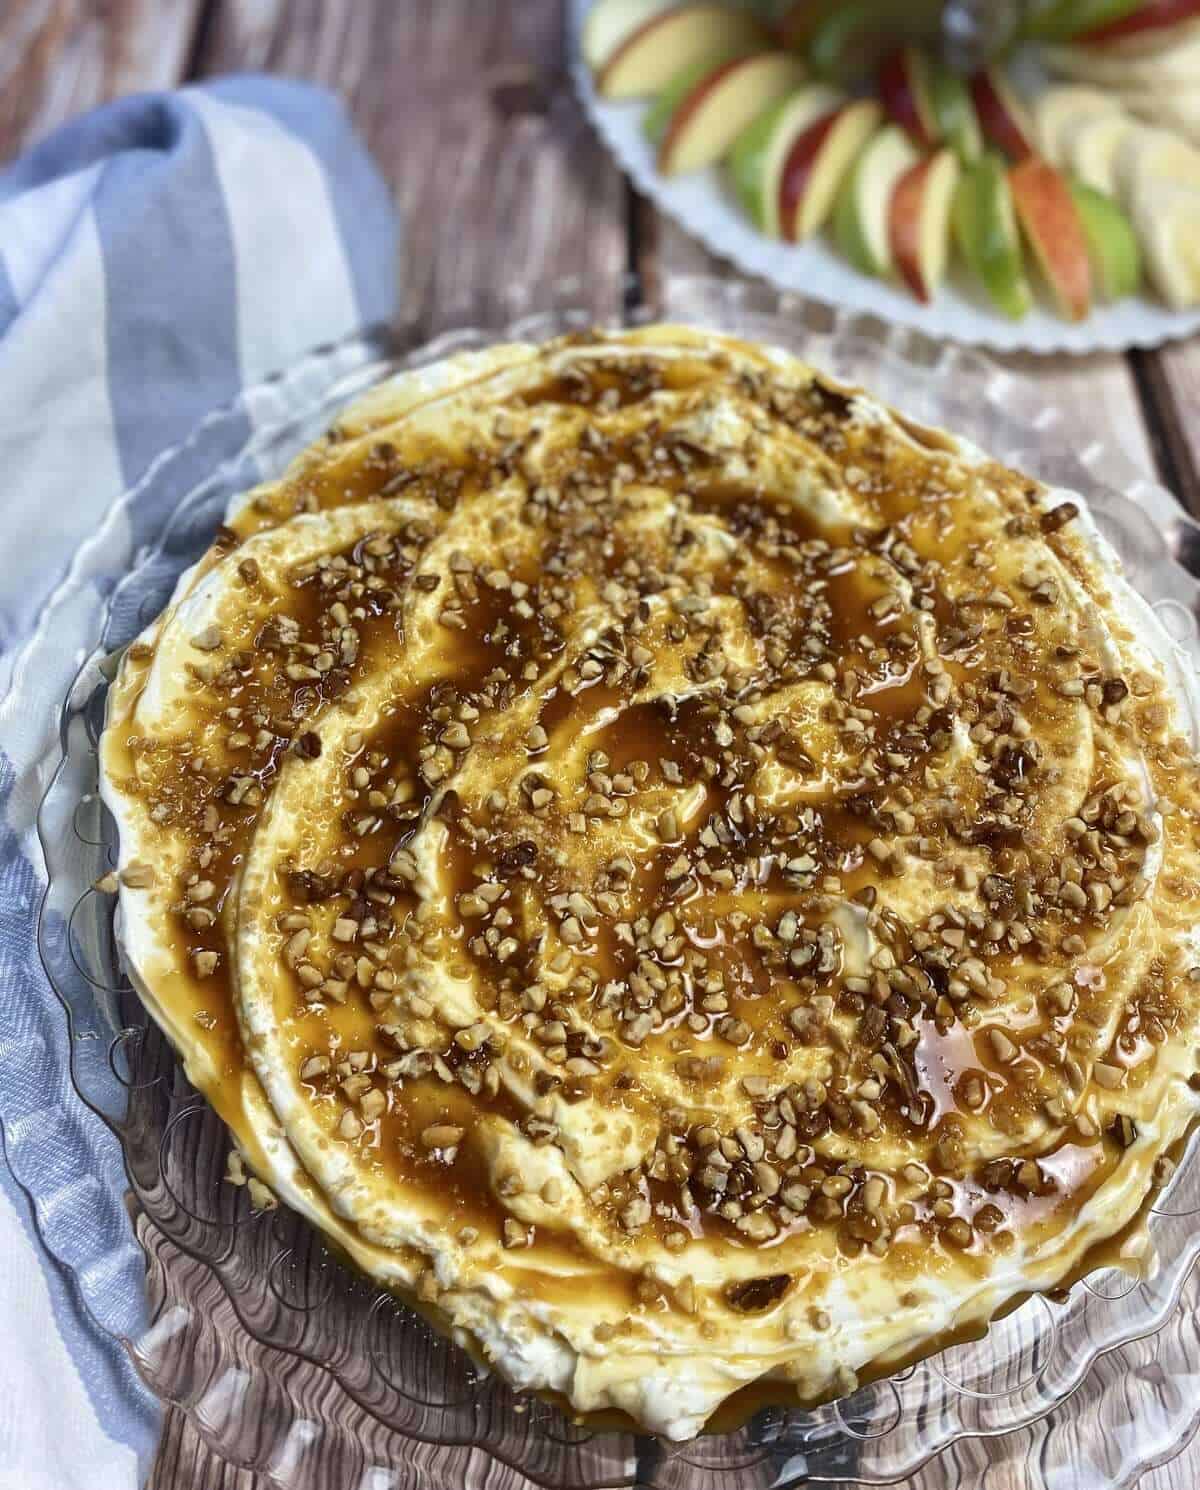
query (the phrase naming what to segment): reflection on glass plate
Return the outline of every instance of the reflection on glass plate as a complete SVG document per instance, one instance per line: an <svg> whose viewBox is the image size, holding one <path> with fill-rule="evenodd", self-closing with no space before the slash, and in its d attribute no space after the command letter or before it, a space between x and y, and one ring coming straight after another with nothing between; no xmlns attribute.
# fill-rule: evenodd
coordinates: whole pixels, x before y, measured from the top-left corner
<svg viewBox="0 0 1200 1490"><path fill-rule="evenodd" d="M112 860L95 792L95 746L110 669L105 663L165 601L176 576L206 545L232 491L277 472L357 394L387 374L470 347L587 327L605 312L575 282L507 294L391 339L367 338L322 352L205 422L200 438L162 458L81 555L76 578L55 604L83 621L92 650L70 686L40 823L51 881L42 916L41 956L78 1036L71 1048L80 1122L103 1117L122 1142L139 1238L147 1258L151 1325L127 1345L142 1376L162 1398L181 1404L218 1452L298 1490L337 1484L375 1490L409 1483L415 1467L432 1486L654 1487L658 1490L891 1482L908 1475L919 1488L971 1480L987 1466L1012 1461L1029 1490L1099 1490L1128 1485L1144 1467L1170 1454L1192 1430L1199 1400L1186 1363L1200 1358L1191 1265L1200 1247L1200 1166L1186 1160L1149 1219L1158 1267L1141 1283L1111 1270L1093 1275L1060 1303L1032 1297L988 1333L817 1411L766 1409L738 1432L679 1445L576 1425L546 1403L517 1397L399 1303L342 1266L311 1231L285 1210L254 1212L247 1189L225 1182L227 1140L222 1125L190 1089L114 964L110 900L89 888ZM1200 664L1200 587L1180 561L1200 553L1199 530L1162 489L1140 480L1111 451L1066 449L1038 392L978 356L754 286L693 277L665 282L658 301L631 318L681 320L784 346L841 378L860 382L916 418L957 429L999 457L1084 494L1138 587L1157 605L1192 666ZM88 1283L111 1260L85 1237L68 1263L104 1327L120 1334ZM169 510L172 516L151 546L134 551L132 514ZM36 644L47 648L63 615L51 615Z"/></svg>

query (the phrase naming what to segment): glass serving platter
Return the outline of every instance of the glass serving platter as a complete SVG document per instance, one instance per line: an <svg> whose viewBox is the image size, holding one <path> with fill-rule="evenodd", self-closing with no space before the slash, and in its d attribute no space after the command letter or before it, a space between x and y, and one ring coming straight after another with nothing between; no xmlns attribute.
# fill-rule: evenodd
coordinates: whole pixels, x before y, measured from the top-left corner
<svg viewBox="0 0 1200 1490"><path fill-rule="evenodd" d="M1187 1386L1200 1351L1193 1263L1200 1250L1200 1166L1189 1153L1147 1220L1155 1261L1141 1280L1110 1268L1090 1274L1059 1302L1033 1296L978 1341L956 1346L816 1411L764 1408L738 1431L679 1444L579 1425L543 1400L517 1396L394 1298L337 1261L316 1233L285 1209L254 1212L247 1190L225 1181L228 1138L123 979L115 952L111 899L90 887L113 863L113 833L96 796L95 750L115 656L164 605L179 573L205 549L233 493L277 473L359 393L397 371L501 340L539 339L613 318L577 281L508 292L442 315L438 322L364 337L326 349L208 418L184 447L163 455L84 548L32 644L25 666L64 666L53 639L68 625L87 642L65 703L38 823L49 879L39 923L39 953L68 1020L76 1121L106 1124L120 1142L129 1186L125 1201L146 1265L147 1317L134 1329L97 1280L128 1263L129 1233L115 1246L111 1221L122 1197L101 1196L94 1236L42 1234L98 1323L121 1342L154 1395L185 1409L204 1438L229 1462L264 1472L284 1490L503 1487L773 1490L804 1484L976 1483L988 1469L1029 1490L1102 1490L1126 1486L1190 1437L1200 1413L1200 1395ZM1200 586L1185 565L1200 562L1200 530L1171 497L1101 445L1069 449L1061 418L1034 387L972 352L745 282L680 276L622 315L626 322L673 319L780 345L929 423L946 425L1041 479L1079 491L1179 646L1179 667L1200 667ZM4 1133L35 1201L38 1132Z"/></svg>

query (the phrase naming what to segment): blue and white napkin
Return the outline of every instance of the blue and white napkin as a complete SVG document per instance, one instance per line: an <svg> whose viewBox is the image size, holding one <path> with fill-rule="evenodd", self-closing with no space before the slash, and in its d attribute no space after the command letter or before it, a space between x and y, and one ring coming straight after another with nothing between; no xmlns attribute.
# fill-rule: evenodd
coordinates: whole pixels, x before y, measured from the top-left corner
<svg viewBox="0 0 1200 1490"><path fill-rule="evenodd" d="M90 636L43 624L48 601L82 582L72 566L118 496L137 482L157 455L183 441L202 417L308 351L394 313L398 272L398 226L385 187L334 97L312 87L262 78L231 78L174 93L130 97L64 126L0 175L0 1110L0 1490L129 1490L143 1478L157 1435L157 1409L123 1353L91 1313L138 1322L128 1269L78 1283L90 1237L127 1233L120 1154L112 1137L69 1088L66 1022L42 971L34 937L46 870L34 820L53 758L59 709ZM153 540L170 513L143 502L129 507L128 553Z"/></svg>

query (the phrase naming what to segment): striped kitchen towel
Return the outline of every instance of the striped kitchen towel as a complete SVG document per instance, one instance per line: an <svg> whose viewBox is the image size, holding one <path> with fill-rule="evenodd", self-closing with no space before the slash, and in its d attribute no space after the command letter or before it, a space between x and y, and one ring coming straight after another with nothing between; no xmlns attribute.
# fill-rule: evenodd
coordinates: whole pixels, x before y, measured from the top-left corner
<svg viewBox="0 0 1200 1490"><path fill-rule="evenodd" d="M77 666L96 641L95 616L112 571L81 561L108 511L162 452L180 445L203 417L311 349L394 314L398 261L398 224L383 183L334 97L305 85L248 77L120 101L64 126L0 175L0 855L0 1129L0 1340L0 1490L125 1490L141 1482L155 1441L158 1411L110 1332L136 1335L145 1324L140 1260L123 1207L124 1173L117 1141L74 1095L68 1078L68 1027L39 961L35 931L47 870L35 814L54 763L59 712ZM151 478L121 510L117 542L129 562L160 533L181 488L159 489ZM196 448L197 477L246 443L254 416L252 398L240 420L218 420L214 436L233 448Z"/></svg>

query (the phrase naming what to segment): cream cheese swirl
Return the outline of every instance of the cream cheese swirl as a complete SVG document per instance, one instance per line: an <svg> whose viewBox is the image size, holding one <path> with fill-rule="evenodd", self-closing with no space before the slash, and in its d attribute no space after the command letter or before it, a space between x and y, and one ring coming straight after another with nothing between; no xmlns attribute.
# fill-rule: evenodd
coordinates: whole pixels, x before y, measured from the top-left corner
<svg viewBox="0 0 1200 1490"><path fill-rule="evenodd" d="M816 1401L987 1319L1015 1294L1068 1281L1136 1214L1195 1110L1197 758L1163 665L1171 645L1078 505L776 352L674 326L473 353L382 386L276 483L251 493L120 669L102 745L103 791L120 827L123 945L134 980L260 1176L387 1285L407 1291L521 1387L562 1392L578 1411L615 1408L671 1438L693 1435L726 1398L756 1381Z"/></svg>

